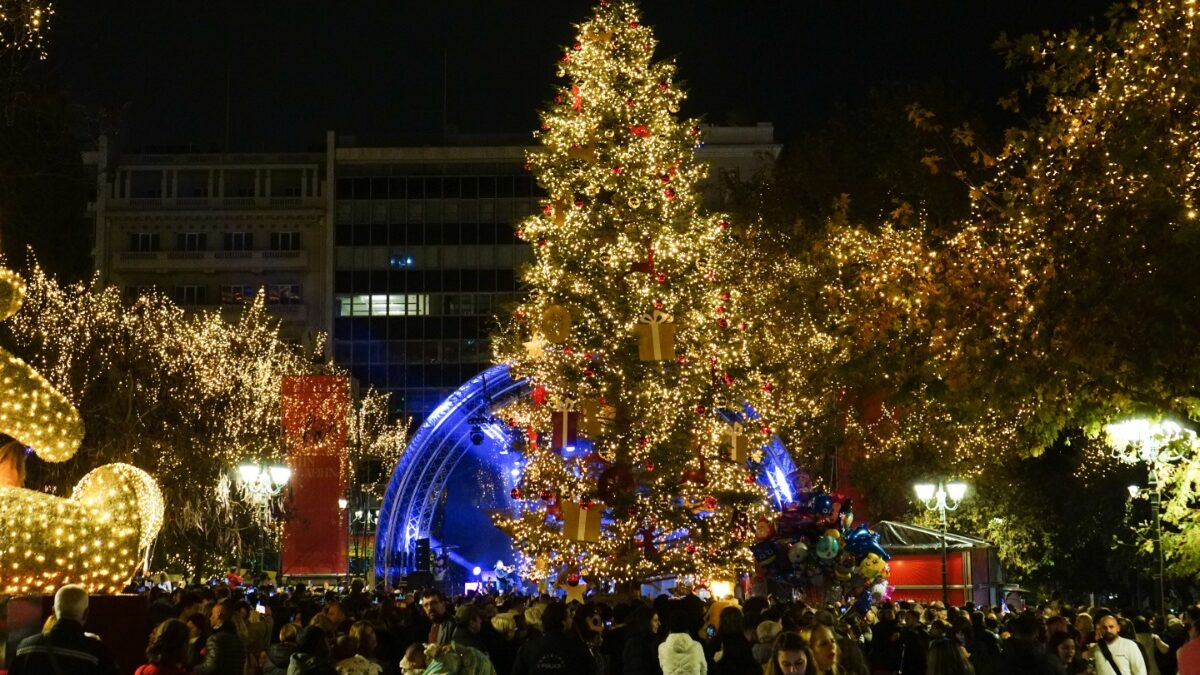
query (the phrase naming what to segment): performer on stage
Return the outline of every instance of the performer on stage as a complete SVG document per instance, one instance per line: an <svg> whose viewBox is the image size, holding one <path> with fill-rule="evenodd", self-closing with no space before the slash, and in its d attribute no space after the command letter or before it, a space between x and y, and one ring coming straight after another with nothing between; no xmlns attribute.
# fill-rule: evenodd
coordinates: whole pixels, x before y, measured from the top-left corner
<svg viewBox="0 0 1200 675"><path fill-rule="evenodd" d="M506 565L502 560L496 560L494 572L496 578L498 589L501 594L507 594L511 592L513 587L514 575L515 567Z"/></svg>

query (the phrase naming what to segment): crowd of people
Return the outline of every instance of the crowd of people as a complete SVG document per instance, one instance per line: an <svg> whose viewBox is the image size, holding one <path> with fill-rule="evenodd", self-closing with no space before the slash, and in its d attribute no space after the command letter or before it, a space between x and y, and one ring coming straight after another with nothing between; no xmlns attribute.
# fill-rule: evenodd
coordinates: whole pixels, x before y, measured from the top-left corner
<svg viewBox="0 0 1200 675"><path fill-rule="evenodd" d="M212 587L167 591L152 588L148 616L149 643L137 675L556 675L1080 675L1200 675L1200 606L1169 617L1163 626L1139 613L1054 605L1008 612L999 607L885 602L866 612L763 597L713 601L691 594L647 599L615 596L568 602L548 597L480 595L452 599L433 589L405 596L368 593L357 580L346 592L311 590L302 585L287 589ZM80 586L65 586L56 593L53 617L43 632L20 642L8 675L58 673L115 675L118 671L103 641L83 631L89 597Z"/></svg>

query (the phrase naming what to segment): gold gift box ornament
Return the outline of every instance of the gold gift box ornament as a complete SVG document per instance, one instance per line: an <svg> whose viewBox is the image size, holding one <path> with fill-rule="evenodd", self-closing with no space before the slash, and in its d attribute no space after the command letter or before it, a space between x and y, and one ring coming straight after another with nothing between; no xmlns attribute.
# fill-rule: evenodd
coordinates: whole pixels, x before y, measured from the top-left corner
<svg viewBox="0 0 1200 675"><path fill-rule="evenodd" d="M92 470L76 486L68 499L22 487L26 447L44 461L64 462L76 454L85 433L81 418L70 402L36 371L20 359L0 349L0 379L6 391L0 406L0 432L14 439L0 448L0 465L10 469L0 474L0 595L52 593L63 584L81 583L91 593L114 593L122 590L162 526L164 510L162 494L154 480L146 472L127 464L108 464ZM10 270L0 269L0 320L13 316L23 304L25 286L20 277Z"/></svg>
<svg viewBox="0 0 1200 675"><path fill-rule="evenodd" d="M634 326L633 330L638 339L639 359L643 361L666 360L672 360L676 359L675 346L675 328L673 316L660 310L654 310L652 314L643 315Z"/></svg>

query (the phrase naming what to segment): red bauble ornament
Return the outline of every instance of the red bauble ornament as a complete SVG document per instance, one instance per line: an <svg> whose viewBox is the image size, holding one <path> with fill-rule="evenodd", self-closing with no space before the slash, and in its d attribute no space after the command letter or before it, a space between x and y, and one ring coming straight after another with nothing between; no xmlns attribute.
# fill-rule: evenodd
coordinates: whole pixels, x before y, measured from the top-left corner
<svg viewBox="0 0 1200 675"><path fill-rule="evenodd" d="M712 496L708 496L704 501L704 508L710 511L715 510L717 503L716 498Z"/></svg>
<svg viewBox="0 0 1200 675"><path fill-rule="evenodd" d="M648 138L651 134L650 130L644 125L637 124L630 126L630 131L632 135L641 138Z"/></svg>
<svg viewBox="0 0 1200 675"><path fill-rule="evenodd" d="M614 175L621 175L623 172L623 168L620 166L614 166L611 170Z"/></svg>
<svg viewBox="0 0 1200 675"><path fill-rule="evenodd" d="M722 376L723 382L728 386L732 386L735 380L729 373L723 373Z"/></svg>
<svg viewBox="0 0 1200 675"><path fill-rule="evenodd" d="M535 407L545 404L548 393L546 389L543 385L538 384L533 388L531 395Z"/></svg>
<svg viewBox="0 0 1200 675"><path fill-rule="evenodd" d="M655 274L655 278L656 282L660 284L665 283L667 279L667 274L660 272Z"/></svg>
<svg viewBox="0 0 1200 675"><path fill-rule="evenodd" d="M588 378L590 378L594 376L594 372L592 369L588 368L583 371L583 375Z"/></svg>
<svg viewBox="0 0 1200 675"><path fill-rule="evenodd" d="M667 91L669 88L669 84L666 82L660 82L658 85L661 91Z"/></svg>
<svg viewBox="0 0 1200 675"><path fill-rule="evenodd" d="M548 242L546 238L542 237L537 240L537 246L542 247L544 247L543 248L547 246Z"/></svg>
<svg viewBox="0 0 1200 675"><path fill-rule="evenodd" d="M744 482L748 485L753 485L756 481L756 480L753 474L747 474L744 478Z"/></svg>
<svg viewBox="0 0 1200 675"><path fill-rule="evenodd" d="M773 391L773 385L770 381L762 383L762 391L769 393Z"/></svg>
<svg viewBox="0 0 1200 675"><path fill-rule="evenodd" d="M701 404L697 404L694 408L694 413L699 416L704 415L706 411L706 407Z"/></svg>
<svg viewBox="0 0 1200 675"><path fill-rule="evenodd" d="M766 424L762 424L760 427L760 432L765 436L771 436L772 430L770 426Z"/></svg>
<svg viewBox="0 0 1200 675"><path fill-rule="evenodd" d="M694 126L689 129L689 134L694 136L699 134L700 133L700 129L698 127Z"/></svg>
<svg viewBox="0 0 1200 675"><path fill-rule="evenodd" d="M728 326L728 320L722 317L717 320L717 323L720 328L727 328Z"/></svg>
<svg viewBox="0 0 1200 675"><path fill-rule="evenodd" d="M718 305L715 310L715 313L719 315L723 315L725 313L726 309L723 305Z"/></svg>
<svg viewBox="0 0 1200 675"><path fill-rule="evenodd" d="M626 100L626 103L627 107L632 107L636 104L635 103L634 99L630 98Z"/></svg>
<svg viewBox="0 0 1200 675"><path fill-rule="evenodd" d="M666 188L664 191L664 197L669 201L674 199L676 195L675 189L671 188Z"/></svg>
<svg viewBox="0 0 1200 675"><path fill-rule="evenodd" d="M683 365L687 363L686 355L681 354L676 357L676 364Z"/></svg>
<svg viewBox="0 0 1200 675"><path fill-rule="evenodd" d="M655 465L653 461L648 460L644 463L644 467L647 472L654 472Z"/></svg>
<svg viewBox="0 0 1200 675"><path fill-rule="evenodd" d="M522 493L519 487L514 487L510 493L511 498L515 500L520 500L522 497Z"/></svg>
<svg viewBox="0 0 1200 675"><path fill-rule="evenodd" d="M554 210L552 205L547 203L543 205L542 210L543 215L552 215Z"/></svg>
<svg viewBox="0 0 1200 675"><path fill-rule="evenodd" d="M564 53L563 57L562 57L561 61L565 63L569 63L571 61L571 57L569 53Z"/></svg>
<svg viewBox="0 0 1200 675"><path fill-rule="evenodd" d="M715 556L717 552L718 551L714 548L709 548L708 551L709 556Z"/></svg>
<svg viewBox="0 0 1200 675"><path fill-rule="evenodd" d="M670 180L670 176L666 174L664 174L660 177L660 181L664 184L668 184Z"/></svg>
<svg viewBox="0 0 1200 675"><path fill-rule="evenodd" d="M572 587L578 586L581 579L579 574L572 572L567 577L567 584Z"/></svg>
<svg viewBox="0 0 1200 675"><path fill-rule="evenodd" d="M578 50L582 49L582 44L580 41L576 41L573 45L573 49Z"/></svg>
<svg viewBox="0 0 1200 675"><path fill-rule="evenodd" d="M586 204L585 200L581 199L576 199L574 203L575 208L580 209L584 208Z"/></svg>
<svg viewBox="0 0 1200 675"><path fill-rule="evenodd" d="M722 301L728 301L731 297L729 292L721 292L720 297Z"/></svg>
<svg viewBox="0 0 1200 675"><path fill-rule="evenodd" d="M694 555L697 549L696 544L689 543L685 549L686 553L690 555Z"/></svg>
<svg viewBox="0 0 1200 675"><path fill-rule="evenodd" d="M638 29L640 25L639 22L635 21L630 21L628 25L630 29Z"/></svg>
<svg viewBox="0 0 1200 675"><path fill-rule="evenodd" d="M729 222L723 219L718 223L719 230L723 231L727 231L729 227Z"/></svg>
<svg viewBox="0 0 1200 675"><path fill-rule="evenodd" d="M664 309L665 305L662 301L655 301L654 304L654 308L658 310L660 310Z"/></svg>

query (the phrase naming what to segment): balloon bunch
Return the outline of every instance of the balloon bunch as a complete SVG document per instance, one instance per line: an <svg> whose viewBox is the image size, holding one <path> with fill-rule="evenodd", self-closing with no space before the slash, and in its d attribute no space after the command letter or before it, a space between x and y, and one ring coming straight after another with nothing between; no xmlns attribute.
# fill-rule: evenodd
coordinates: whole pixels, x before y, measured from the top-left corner
<svg viewBox="0 0 1200 675"><path fill-rule="evenodd" d="M851 596L855 597L855 606L864 611L873 603L890 597L890 588L887 583L890 556L880 543L878 534L863 524L855 526L852 500L837 493L831 494L818 489L798 494L797 500L784 506L772 521L762 517L756 527L756 542L752 547L758 577L786 583L803 590L809 601L820 603L841 601Z"/></svg>

